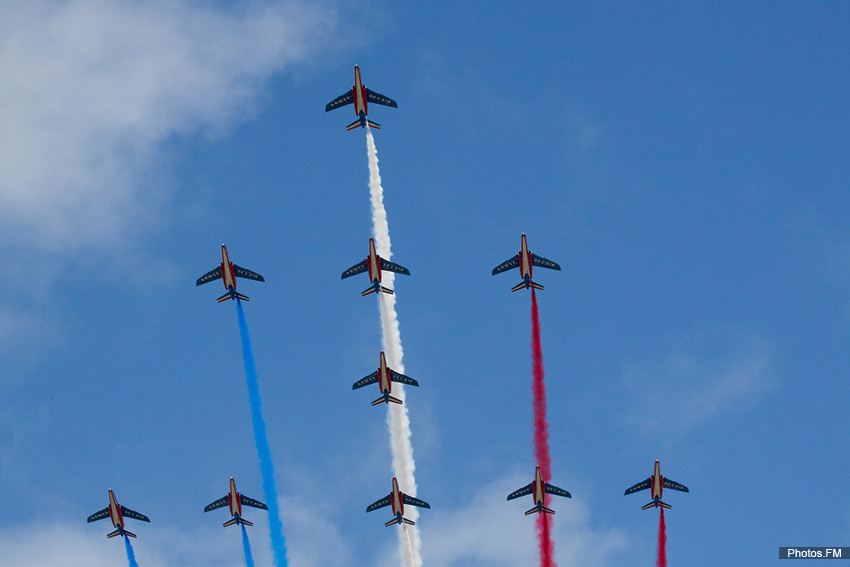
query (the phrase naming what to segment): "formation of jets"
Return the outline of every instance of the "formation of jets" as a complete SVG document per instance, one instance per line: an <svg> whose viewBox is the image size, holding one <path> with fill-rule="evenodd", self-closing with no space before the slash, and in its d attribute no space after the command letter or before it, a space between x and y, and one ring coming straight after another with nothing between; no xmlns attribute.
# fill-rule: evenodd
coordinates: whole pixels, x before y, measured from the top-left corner
<svg viewBox="0 0 850 567"><path fill-rule="evenodd" d="M380 129L379 125L367 118L369 102L395 108L399 107L394 100L370 90L362 84L359 67L355 65L353 88L326 104L326 112L352 103L358 119L347 126L347 130L352 130L359 126ZM222 263L196 280L196 287L220 279L227 292L216 300L220 303L228 299L248 301L248 297L236 290L236 277L264 282L263 276L230 262L226 246L221 244ZM492 276L518 267L522 280L511 291L531 288L543 291L544 287L531 279L534 266L561 271L559 264L529 252L525 233L522 233L519 253L492 269ZM392 290L381 285L383 270L410 276L407 268L381 258L376 252L374 238L369 238L369 256L342 273L341 280L367 271L371 285L361 295L386 293L393 294ZM391 395L393 382L419 387L417 381L388 367L385 355L381 350L378 369L353 384L353 390L377 383L382 395L372 402L373 406L383 403L403 404L401 400ZM535 505L524 514L555 514L554 510L546 506L546 494L571 498L570 492L544 481L540 465L536 465L534 481L508 495L508 501L531 494ZM391 493L366 507L367 513L390 505L394 517L384 525L415 525L414 521L404 517L404 505L431 508L427 502L408 495L399 489L397 478L393 476ZM227 506L232 517L222 525L254 525L242 516L242 505L267 510L266 504L237 492L235 481L231 476L229 493L205 507L204 513ZM109 505L86 519L89 523L109 517L115 529L106 536L137 537L125 528L125 517L150 523L149 517L118 504L113 491L108 489ZM688 488L660 475L660 461L656 460L652 476L625 490L626 495L647 489L651 489L652 501L642 507L643 511L653 507L672 508L661 500L663 488L689 493Z"/></svg>

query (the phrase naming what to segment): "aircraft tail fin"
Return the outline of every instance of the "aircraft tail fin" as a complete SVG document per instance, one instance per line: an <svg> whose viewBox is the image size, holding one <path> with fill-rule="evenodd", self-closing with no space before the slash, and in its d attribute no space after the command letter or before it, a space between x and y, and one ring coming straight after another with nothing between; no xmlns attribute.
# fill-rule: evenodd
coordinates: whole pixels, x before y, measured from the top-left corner
<svg viewBox="0 0 850 567"><path fill-rule="evenodd" d="M217 302L220 303L225 301L228 299L239 299L243 301L249 301L249 298L233 289L229 289L227 292L217 299Z"/></svg>
<svg viewBox="0 0 850 567"><path fill-rule="evenodd" d="M118 528L112 532L107 535L107 538L112 538L121 535L127 537L131 537L136 538L137 536L133 533L126 530L127 529Z"/></svg>
<svg viewBox="0 0 850 567"><path fill-rule="evenodd" d="M388 403L390 402L398 404L403 404L403 402L399 399L389 395L385 395L387 396L382 396L374 401L373 401L371 405L374 406L378 405L382 403Z"/></svg>
<svg viewBox="0 0 850 567"><path fill-rule="evenodd" d="M363 118L359 118L344 128L350 132L359 126L363 128L367 127L366 126L363 122Z"/></svg>
<svg viewBox="0 0 850 567"><path fill-rule="evenodd" d="M512 288L512 293L521 289L526 289L530 287L535 289L542 290L545 288L542 285L537 283L530 280L526 281L524 280Z"/></svg>
<svg viewBox="0 0 850 567"><path fill-rule="evenodd" d="M393 290L390 289L383 286L373 286L361 292L361 296L366 296L376 292L379 287L383 293L390 294L394 294Z"/></svg>
<svg viewBox="0 0 850 567"><path fill-rule="evenodd" d="M641 508L642 510L646 510L650 508L656 507L660 507L670 509L672 505L665 503L659 499L660 500L654 500L648 503Z"/></svg>
<svg viewBox="0 0 850 567"><path fill-rule="evenodd" d="M554 514L554 511L544 506L539 505L525 512L526 516L530 515L534 513L543 513Z"/></svg>

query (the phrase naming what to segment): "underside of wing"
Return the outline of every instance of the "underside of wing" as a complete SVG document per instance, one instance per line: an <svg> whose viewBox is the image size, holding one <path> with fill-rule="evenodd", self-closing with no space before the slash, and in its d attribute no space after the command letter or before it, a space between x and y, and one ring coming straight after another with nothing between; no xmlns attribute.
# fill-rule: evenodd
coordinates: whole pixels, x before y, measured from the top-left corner
<svg viewBox="0 0 850 567"><path fill-rule="evenodd" d="M325 110L328 111L353 103L353 92L354 91L350 90L336 98L327 104Z"/></svg>
<svg viewBox="0 0 850 567"><path fill-rule="evenodd" d="M509 269L518 268L519 264L519 259L518 255L506 261L501 264L492 270L492 275L494 275L509 270Z"/></svg>
<svg viewBox="0 0 850 567"><path fill-rule="evenodd" d="M241 495L241 503L246 506L266 510L268 509L267 505L257 500Z"/></svg>
<svg viewBox="0 0 850 567"><path fill-rule="evenodd" d="M345 279L354 275L367 271L367 266L368 258L367 258L342 273L341 279Z"/></svg>
<svg viewBox="0 0 850 567"><path fill-rule="evenodd" d="M549 260L532 254L531 257L533 266L536 266L560 271L561 267L556 263Z"/></svg>
<svg viewBox="0 0 850 567"><path fill-rule="evenodd" d="M109 517L109 511L108 507L88 517L87 520L89 523Z"/></svg>
<svg viewBox="0 0 850 567"><path fill-rule="evenodd" d="M387 495L386 497L375 502L367 507L366 511L368 512L385 507L390 505L390 495Z"/></svg>
<svg viewBox="0 0 850 567"><path fill-rule="evenodd" d="M358 389L370 384L376 383L378 380L378 371L375 372L365 377L353 384L352 389Z"/></svg>
<svg viewBox="0 0 850 567"><path fill-rule="evenodd" d="M530 483L524 487L513 492L507 496L507 500L511 500L523 496L530 495L532 492L532 483Z"/></svg>
<svg viewBox="0 0 850 567"><path fill-rule="evenodd" d="M402 496L404 504L430 509L430 504L424 501L408 495L404 494Z"/></svg>
<svg viewBox="0 0 850 567"><path fill-rule="evenodd" d="M242 278L249 279L261 282L265 281L263 277L256 273L246 269L234 264L235 275Z"/></svg>
<svg viewBox="0 0 850 567"><path fill-rule="evenodd" d="M367 88L366 90L368 102L382 105L395 108L399 108L395 100L370 90Z"/></svg>
<svg viewBox="0 0 850 567"><path fill-rule="evenodd" d="M201 277L196 281L196 287L201 285L222 278L221 270L221 266L216 267Z"/></svg>
<svg viewBox="0 0 850 567"><path fill-rule="evenodd" d="M624 495L626 495L640 491L650 488L651 483L651 479L647 478L646 480L640 482L625 490Z"/></svg>
<svg viewBox="0 0 850 567"><path fill-rule="evenodd" d="M150 522L150 519L146 516L125 507L121 505L121 509L124 516L130 518L146 522Z"/></svg>
<svg viewBox="0 0 850 567"><path fill-rule="evenodd" d="M681 484L671 480L667 478L663 478L663 487L674 490L685 492L689 492L689 489L685 486Z"/></svg>
<svg viewBox="0 0 850 567"><path fill-rule="evenodd" d="M410 275L409 270L399 265L383 259L381 261L381 269L384 270L402 274L405 275Z"/></svg>
<svg viewBox="0 0 850 567"><path fill-rule="evenodd" d="M547 483L544 487L544 492L554 495L571 498L571 494L565 490Z"/></svg>
<svg viewBox="0 0 850 567"><path fill-rule="evenodd" d="M223 507L228 505L228 495L215 501L208 505L204 508L204 512L206 512Z"/></svg>
<svg viewBox="0 0 850 567"><path fill-rule="evenodd" d="M418 382L414 379L402 374L398 373L394 371L390 371L391 377L391 381L405 384L418 387L419 386Z"/></svg>

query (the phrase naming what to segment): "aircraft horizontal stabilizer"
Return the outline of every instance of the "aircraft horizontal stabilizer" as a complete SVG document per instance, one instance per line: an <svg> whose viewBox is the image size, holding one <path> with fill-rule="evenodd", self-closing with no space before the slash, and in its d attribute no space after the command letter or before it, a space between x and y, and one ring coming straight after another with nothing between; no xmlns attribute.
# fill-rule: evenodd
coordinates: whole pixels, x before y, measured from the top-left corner
<svg viewBox="0 0 850 567"><path fill-rule="evenodd" d="M525 512L526 517L527 516L533 514L533 513L542 512L550 514L554 514L556 513L552 510L546 507L542 506L538 507L535 507Z"/></svg>
<svg viewBox="0 0 850 567"><path fill-rule="evenodd" d="M381 126L378 124L370 120L367 120L368 123L371 128L377 129L381 129Z"/></svg>
<svg viewBox="0 0 850 567"><path fill-rule="evenodd" d="M386 523L385 522L385 527L388 527L398 523L398 518L393 518L392 520Z"/></svg>

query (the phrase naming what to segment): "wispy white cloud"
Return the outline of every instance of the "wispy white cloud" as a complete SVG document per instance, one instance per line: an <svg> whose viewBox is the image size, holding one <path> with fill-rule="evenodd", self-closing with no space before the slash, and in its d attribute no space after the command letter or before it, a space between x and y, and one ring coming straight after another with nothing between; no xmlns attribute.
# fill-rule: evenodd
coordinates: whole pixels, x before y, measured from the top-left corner
<svg viewBox="0 0 850 567"><path fill-rule="evenodd" d="M267 77L306 57L325 41L336 20L333 13L312 3L251 1L228 7L208 3L171 0L14 0L5 3L0 21L0 177L0 216L7 239L51 249L113 243L145 221L150 222L169 197L156 166L159 144L173 135L225 129L251 111L251 104Z"/></svg>
<svg viewBox="0 0 850 567"><path fill-rule="evenodd" d="M425 563L446 567L476 565L510 566L536 564L538 560L538 550L535 529L535 519L524 516L523 512L532 505L529 501L525 507L519 504L506 502L506 494L528 483L532 479L517 476L488 483L459 508L430 510L424 513L421 527L423 544L423 558ZM624 532L614 529L595 529L591 527L589 510L580 500L572 499L559 505L553 521L553 534L557 562L561 567L582 566L602 566L618 564L615 556L625 548L629 540Z"/></svg>
<svg viewBox="0 0 850 567"><path fill-rule="evenodd" d="M625 382L633 394L635 405L628 420L630 424L649 429L682 434L722 412L737 407L746 407L754 397L772 385L773 349L766 340L751 337L736 340L733 347L724 352L708 354L711 348L705 345L701 353L698 348L691 349L675 348L659 362L646 362L633 365L626 373Z"/></svg>

